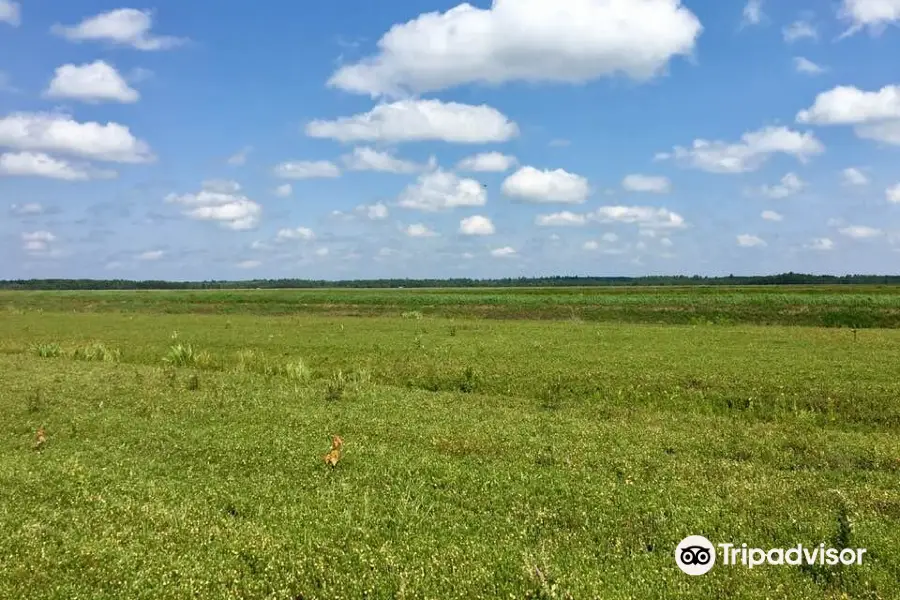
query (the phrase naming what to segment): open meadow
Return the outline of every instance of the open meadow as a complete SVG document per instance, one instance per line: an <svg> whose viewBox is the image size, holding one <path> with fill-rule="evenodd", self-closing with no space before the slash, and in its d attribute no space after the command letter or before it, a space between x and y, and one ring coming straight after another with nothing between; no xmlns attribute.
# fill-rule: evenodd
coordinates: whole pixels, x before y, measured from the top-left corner
<svg viewBox="0 0 900 600"><path fill-rule="evenodd" d="M900 289L888 287L706 288L344 290L0 292L0 599L346 598L595 598L614 599L697 598L889 599L900 595ZM680 572L673 557L678 542L689 535L764 548L820 545L868 549L860 566L723 566L696 578ZM346 442L333 470L322 461L335 433Z"/></svg>

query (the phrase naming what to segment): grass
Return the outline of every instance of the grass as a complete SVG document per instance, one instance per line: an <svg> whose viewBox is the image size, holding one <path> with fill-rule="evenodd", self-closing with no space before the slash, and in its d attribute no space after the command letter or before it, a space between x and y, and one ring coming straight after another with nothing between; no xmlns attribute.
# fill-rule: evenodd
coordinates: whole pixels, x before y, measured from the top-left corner
<svg viewBox="0 0 900 600"><path fill-rule="evenodd" d="M182 314L159 303L92 310L37 311L18 298L23 310L0 321L0 597L83 598L707 598L894 598L900 570L900 398L895 373L900 356L900 330L784 326L618 323L578 320L444 318L431 316L426 292L419 317L306 314L275 316L250 306L220 314ZM688 534L763 547L829 544L869 549L861 567L719 567L703 577L687 577L674 566L673 549ZM79 360L60 348L127 348L113 360ZM343 457L333 472L322 460L335 433L345 440ZM51 339L60 349L53 361L39 359L35 348ZM34 432L43 425L49 441L36 453Z"/></svg>

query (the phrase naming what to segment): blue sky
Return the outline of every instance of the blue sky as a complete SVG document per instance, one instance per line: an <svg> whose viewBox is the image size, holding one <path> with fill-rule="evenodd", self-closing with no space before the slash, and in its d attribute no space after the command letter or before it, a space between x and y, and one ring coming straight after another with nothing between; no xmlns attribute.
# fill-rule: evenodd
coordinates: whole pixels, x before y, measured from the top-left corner
<svg viewBox="0 0 900 600"><path fill-rule="evenodd" d="M192 279L430 277L493 277L531 275L757 274L789 271L825 273L896 273L900 237L900 62L900 0L791 1L649 0L503 0L473 2L348 0L317 5L273 0L258 8L230 0L123 5L96 0L0 2L0 278L63 277Z"/></svg>

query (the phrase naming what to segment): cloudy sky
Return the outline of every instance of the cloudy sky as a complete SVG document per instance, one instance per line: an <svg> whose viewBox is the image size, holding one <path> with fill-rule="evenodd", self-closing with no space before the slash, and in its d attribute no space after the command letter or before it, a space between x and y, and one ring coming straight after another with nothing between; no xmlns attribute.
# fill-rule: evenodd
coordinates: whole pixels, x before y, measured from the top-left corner
<svg viewBox="0 0 900 600"><path fill-rule="evenodd" d="M893 272L900 257L900 64L900 0L493 0L462 4L439 0L343 0L315 4L274 0L255 6L234 0L157 0L154 5L119 5L104 0L0 1L0 278L63 277L187 279L433 277L483 277L562 274L613 275Z"/></svg>

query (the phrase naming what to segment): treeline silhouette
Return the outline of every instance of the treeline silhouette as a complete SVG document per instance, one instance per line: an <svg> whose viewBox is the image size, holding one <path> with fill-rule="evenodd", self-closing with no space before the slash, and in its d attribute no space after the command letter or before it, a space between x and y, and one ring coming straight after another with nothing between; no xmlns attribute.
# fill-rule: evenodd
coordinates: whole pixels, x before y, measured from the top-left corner
<svg viewBox="0 0 900 600"><path fill-rule="evenodd" d="M455 278L451 279L391 279L330 281L326 280L270 279L235 281L220 280L200 281L161 281L157 280L139 281L130 280L58 279L0 280L0 290L166 290L243 289L293 289L360 288L380 289L393 288L460 288L559 287L665 286L774 285L900 285L900 275L848 275L840 276L787 273L766 276L738 276L732 275L721 277L686 276L606 277L560 276L547 277L490 279Z"/></svg>

